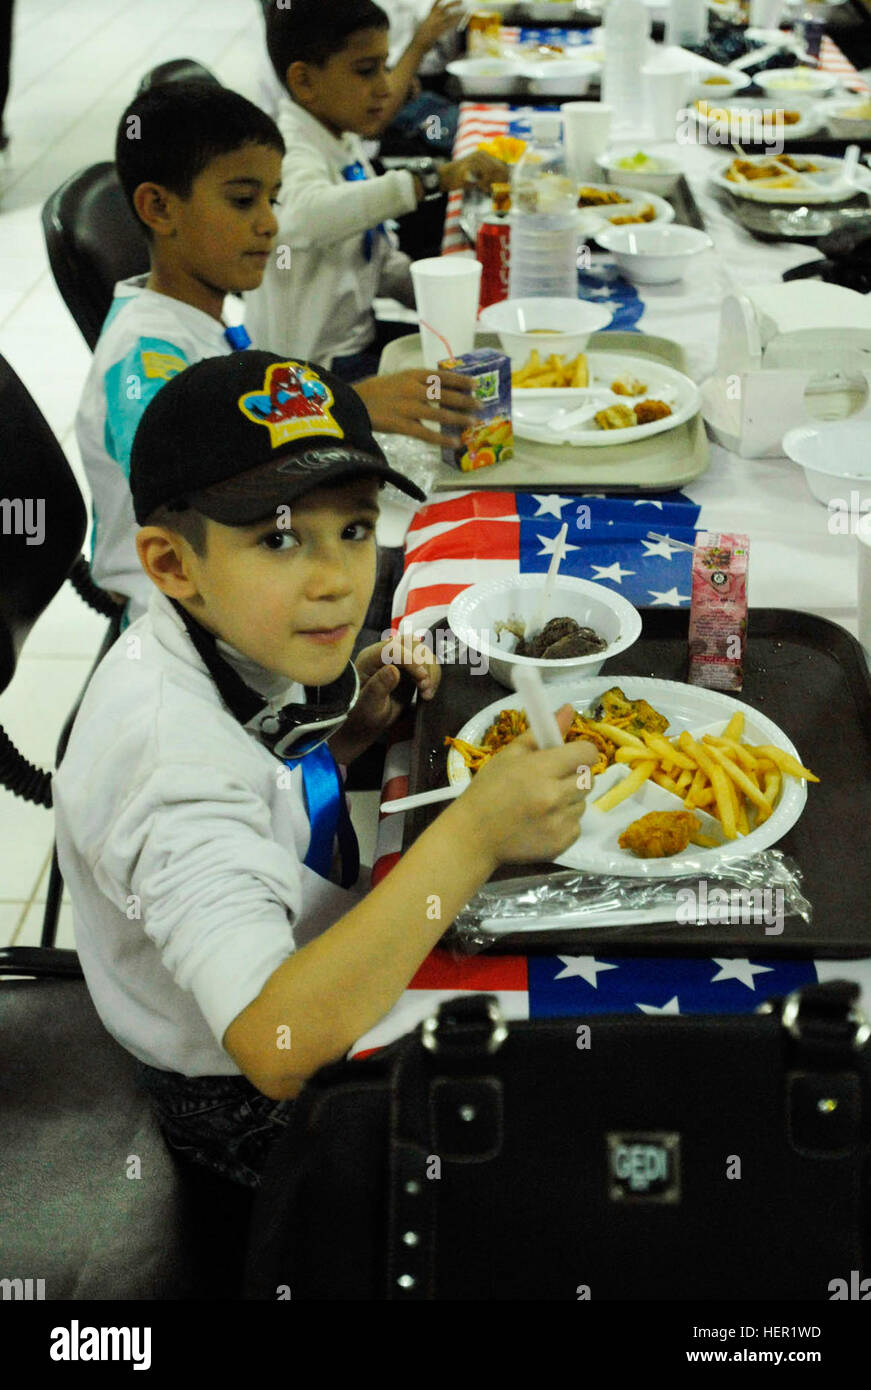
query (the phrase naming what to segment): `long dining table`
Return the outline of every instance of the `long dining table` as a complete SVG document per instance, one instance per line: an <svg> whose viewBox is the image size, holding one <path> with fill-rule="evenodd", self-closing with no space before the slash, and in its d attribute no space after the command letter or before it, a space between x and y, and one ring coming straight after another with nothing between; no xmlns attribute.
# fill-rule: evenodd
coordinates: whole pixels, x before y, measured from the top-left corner
<svg viewBox="0 0 871 1390"><path fill-rule="evenodd" d="M750 641L754 607L810 613L836 624L854 637L857 630L857 536L832 527L827 509L811 496L801 468L783 456L747 459L710 440L708 469L677 491L615 497L600 488L590 502L618 538L592 553L578 534L570 572L623 592L640 609L685 608L689 603L690 556L675 547L670 554L646 538L648 529L686 540L699 530L746 533L750 542ZM359 1057L415 1027L441 1000L465 991L494 993L507 1019L607 1011L666 1013L752 1010L806 982L839 978L855 979L871 992L871 958L836 960L767 953L761 936L758 955L718 950L716 956L644 956L598 950L590 956L552 947L521 954L482 951L467 955L440 946L427 958L394 1008L351 1051ZM405 545L405 569L392 606L394 629L421 631L443 624L449 600L478 578L546 567L553 536L579 500L572 489L477 489L460 485L453 491L434 491L414 513L395 501L388 505L380 533L382 542ZM595 254L580 277L579 294L613 308L613 325L631 329L676 341L685 352L688 373L699 384L714 371L722 302L747 287L779 283L784 272L819 255L809 244L758 241L733 218L709 181L724 151L688 143L678 147L683 170L715 249L696 257L684 281L669 285L626 285L608 254ZM454 153L461 156L496 133L522 133L529 108L511 108L506 102L465 102ZM396 726L387 754L382 790L384 802L408 795L415 714L413 710ZM372 883L391 871L403 851L405 814L381 815ZM448 210L443 253L474 255L460 227L460 205L455 199ZM822 53L846 77L851 67L831 43ZM675 153L675 146L642 141L645 151Z"/></svg>

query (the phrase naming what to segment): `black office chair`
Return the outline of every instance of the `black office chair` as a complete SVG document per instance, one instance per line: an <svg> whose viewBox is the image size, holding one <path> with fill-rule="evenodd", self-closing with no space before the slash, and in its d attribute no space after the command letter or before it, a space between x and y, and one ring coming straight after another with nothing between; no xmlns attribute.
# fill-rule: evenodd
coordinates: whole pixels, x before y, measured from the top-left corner
<svg viewBox="0 0 871 1390"><path fill-rule="evenodd" d="M35 402L8 363L0 356L0 490L9 507L12 525L0 548L0 692L7 687L14 675L17 659L29 631L67 578L87 604L110 620L97 662L118 636L123 609L93 583L88 563L81 551L87 530L86 507L70 465ZM35 768L15 747L0 727L0 783L20 797L50 808L51 804L50 773ZM60 873L54 857L43 923L42 945L54 946L62 889ZM57 757L60 762L78 707L78 701L61 733ZM42 535L37 538L37 507L43 508Z"/></svg>
<svg viewBox="0 0 871 1390"><path fill-rule="evenodd" d="M207 68L194 59L183 58L166 61L147 72L139 84L137 95L149 90L154 87L171 82L186 81L198 81L211 82L221 86L218 78Z"/></svg>
<svg viewBox="0 0 871 1390"><path fill-rule="evenodd" d="M49 197L42 210L42 224L50 264L59 292L89 346L93 350L112 302L114 287L117 281L148 272L149 252L144 231L128 205L113 163L107 161L86 168L69 179Z"/></svg>
<svg viewBox="0 0 871 1390"><path fill-rule="evenodd" d="M164 1299L238 1296L243 1252L252 1197L245 1189L178 1163L165 1144L146 1095L136 1087L134 1059L107 1034L91 1003L75 950L55 948L56 922L46 912L41 947L0 946L0 1279L43 1278L45 1299ZM86 507L66 458L34 401L10 366L0 356L0 487L12 522L0 548L0 692L9 685L28 632L64 582L86 564L80 554L87 527ZM50 774L31 765L0 729L0 781L18 795L51 807ZM118 632L119 616L116 608L100 657ZM42 515L26 506L28 500L44 504ZM61 738L61 757L75 710Z"/></svg>

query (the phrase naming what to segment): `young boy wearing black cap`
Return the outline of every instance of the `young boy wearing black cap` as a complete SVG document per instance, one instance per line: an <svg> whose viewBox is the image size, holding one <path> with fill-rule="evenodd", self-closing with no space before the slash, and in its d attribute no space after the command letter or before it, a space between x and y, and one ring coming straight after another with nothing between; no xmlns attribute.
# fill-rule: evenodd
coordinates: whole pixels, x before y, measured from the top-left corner
<svg viewBox="0 0 871 1390"><path fill-rule="evenodd" d="M581 743L539 752L527 735L494 758L367 897L355 889L356 849L336 764L350 760L398 716L400 674L385 643L349 658L372 592L378 484L388 479L415 496L415 486L390 470L352 388L319 368L253 351L202 361L171 380L147 407L134 441L131 474L140 561L155 587L147 614L124 633L93 675L54 785L58 855L73 904L77 949L96 1008L109 1032L136 1056L169 1143L190 1159L249 1187L257 1187L264 1158L289 1117L288 1104L318 1067L340 1056L387 1012L454 916L501 862L554 858L576 838L584 800L576 769L597 754ZM409 660L405 678L426 699L438 685L438 668ZM441 917L431 919L432 894L439 898ZM572 715L567 705L559 716L564 732Z"/></svg>

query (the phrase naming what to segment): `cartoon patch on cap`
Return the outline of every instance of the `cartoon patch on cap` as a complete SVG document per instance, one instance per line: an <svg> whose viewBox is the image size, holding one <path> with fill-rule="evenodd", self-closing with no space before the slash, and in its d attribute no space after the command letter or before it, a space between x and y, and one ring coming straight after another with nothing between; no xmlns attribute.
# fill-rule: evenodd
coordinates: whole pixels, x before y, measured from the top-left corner
<svg viewBox="0 0 871 1390"><path fill-rule="evenodd" d="M278 448L297 438L323 436L344 437L344 431L331 414L334 398L330 389L307 364L295 362L271 364L267 369L262 392L249 392L240 397L238 403L243 414L254 422L268 427L273 448Z"/></svg>

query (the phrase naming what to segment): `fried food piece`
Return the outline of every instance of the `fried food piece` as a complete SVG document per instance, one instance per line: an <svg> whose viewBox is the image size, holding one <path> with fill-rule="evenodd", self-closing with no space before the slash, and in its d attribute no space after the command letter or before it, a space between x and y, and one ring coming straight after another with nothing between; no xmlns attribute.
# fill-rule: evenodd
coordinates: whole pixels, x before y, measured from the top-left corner
<svg viewBox="0 0 871 1390"><path fill-rule="evenodd" d="M615 394L636 397L644 394L648 386L632 376L626 377L613 381L610 388Z"/></svg>
<svg viewBox="0 0 871 1390"><path fill-rule="evenodd" d="M599 189L587 186L583 186L578 189L578 207L586 207L628 203L629 200L614 190Z"/></svg>
<svg viewBox="0 0 871 1390"><path fill-rule="evenodd" d="M592 715L595 721L610 724L634 735L639 735L645 730L653 734L663 734L668 727L670 721L658 712L645 700L629 701L619 687L612 687L601 696Z"/></svg>
<svg viewBox="0 0 871 1390"><path fill-rule="evenodd" d="M781 155L778 159L778 164L785 165L797 172L804 173L814 173L820 171L820 166L814 164L812 160L804 158L800 158L790 155Z"/></svg>
<svg viewBox="0 0 871 1390"><path fill-rule="evenodd" d="M642 425L667 417L672 413L672 409L664 402L654 399L647 399L635 405L633 409L637 424Z"/></svg>
<svg viewBox="0 0 871 1390"><path fill-rule="evenodd" d="M629 850L639 858L655 858L670 857L685 850L691 838L701 830L701 823L691 811L672 812L650 812L631 824L619 838L618 843L621 848Z"/></svg>
<svg viewBox="0 0 871 1390"><path fill-rule="evenodd" d="M524 711L507 709L501 711L494 722L487 730L480 745L473 745L462 739L446 736L443 743L459 752L473 776L497 751L528 730L528 723ZM581 715L576 713L564 739L566 743L583 739L593 744L599 752L599 757L590 771L593 776L602 772L614 761L616 750L615 744L590 726L589 722Z"/></svg>
<svg viewBox="0 0 871 1390"><path fill-rule="evenodd" d="M616 405L597 412L594 417L594 422L600 429L607 430L631 427L637 423L632 409L628 406Z"/></svg>
<svg viewBox="0 0 871 1390"><path fill-rule="evenodd" d="M638 214L628 215L618 215L610 217L608 220L614 226L643 223L655 220L656 214L652 205L645 205Z"/></svg>

